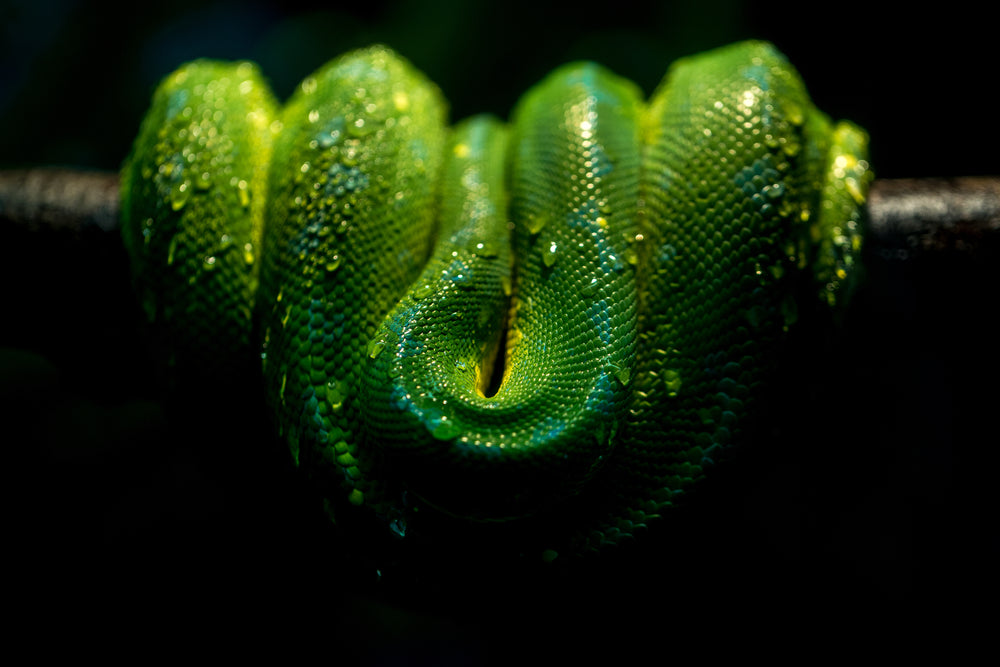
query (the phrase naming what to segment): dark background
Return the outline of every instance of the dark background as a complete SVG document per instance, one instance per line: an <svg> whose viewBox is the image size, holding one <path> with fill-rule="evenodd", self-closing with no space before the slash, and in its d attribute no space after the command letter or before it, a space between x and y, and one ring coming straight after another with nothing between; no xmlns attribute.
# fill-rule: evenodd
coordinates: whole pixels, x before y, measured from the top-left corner
<svg viewBox="0 0 1000 667"><path fill-rule="evenodd" d="M519 0L496 3L419 0L388 2L176 2L125 4L92 0L21 0L0 5L0 166L54 163L116 170L129 147L156 82L184 61L199 57L257 60L281 100L305 76L335 55L375 42L390 44L438 83L451 103L454 121L484 110L505 117L520 94L554 67L576 58L597 60L651 92L675 58L741 39L771 39L801 71L819 107L836 117L851 118L873 134L873 161L882 177L992 174L994 137L985 133L991 106L992 63L987 32L994 23L987 12L958 3L916 3L894 11L878 3L832 4L706 0L695 2L581 2L566 4Z"/></svg>
<svg viewBox="0 0 1000 667"><path fill-rule="evenodd" d="M0 390L15 534L8 547L23 565L10 572L33 590L24 608L29 624L64 630L82 628L102 648L112 644L115 628L150 629L158 642L236 623L271 629L290 623L330 643L330 659L351 652L365 664L402 664L408 654L432 664L483 663L496 652L516 657L529 640L557 640L557 651L584 655L655 643L659 655L731 646L749 630L769 650L795 650L789 637L812 637L823 651L867 637L894 637L894 620L936 624L961 574L977 592L992 584L978 569L997 553L990 484L970 482L970 499L954 500L953 468L958 440L981 449L990 441L979 428L994 408L996 370L994 311L998 284L996 242L941 249L906 236L868 244L867 279L840 329L806 320L789 346L787 371L779 378L773 418L760 443L711 481L701 503L678 512L640 554L582 574L522 573L519 565L478 567L460 551L436 556L436 562L360 561L328 523L281 453L270 448L259 406L224 378L201 387L209 397L163 399L150 356L139 335L122 252L114 235L44 235L7 227L0 239ZM257 60L281 99L319 64L354 47L384 41L410 59L443 88L455 120L484 110L505 117L522 92L556 66L573 59L597 60L651 92L676 57L750 37L772 40L800 70L819 108L869 129L875 173L882 178L997 174L993 58L986 38L994 20L958 3L910 5L902 12L866 5L728 1L548 4L518 0L492 4L417 1L351 3L173 2L165 7L67 0L0 4L0 168L53 164L115 171L128 150L155 83L183 61L202 56Z"/></svg>

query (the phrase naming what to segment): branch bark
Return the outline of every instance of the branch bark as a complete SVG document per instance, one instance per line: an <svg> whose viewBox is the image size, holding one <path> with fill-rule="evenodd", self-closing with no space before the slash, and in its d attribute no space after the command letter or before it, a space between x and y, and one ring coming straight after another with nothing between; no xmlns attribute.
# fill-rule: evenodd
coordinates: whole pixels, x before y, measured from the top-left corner
<svg viewBox="0 0 1000 667"><path fill-rule="evenodd" d="M33 231L58 230L82 231L93 227L109 233L118 229L119 221L119 182L118 173L42 167L32 169L0 171L0 222L9 222Z"/></svg>
<svg viewBox="0 0 1000 667"><path fill-rule="evenodd" d="M963 250L972 247L1000 231L1000 177L964 177L966 178L877 180L872 186L869 207L869 234L876 241L894 245L901 240L908 245L930 251L948 248ZM83 231L94 228L107 232L117 231L119 202L118 175L112 172L83 171L64 168L35 168L31 169L0 171L0 220L32 231L63 230Z"/></svg>
<svg viewBox="0 0 1000 667"><path fill-rule="evenodd" d="M964 177L966 178L876 180L871 190L869 205L869 238L882 247L898 246L902 242L907 249L927 252L954 250L967 252L992 241L996 241L1000 231L1000 177Z"/></svg>

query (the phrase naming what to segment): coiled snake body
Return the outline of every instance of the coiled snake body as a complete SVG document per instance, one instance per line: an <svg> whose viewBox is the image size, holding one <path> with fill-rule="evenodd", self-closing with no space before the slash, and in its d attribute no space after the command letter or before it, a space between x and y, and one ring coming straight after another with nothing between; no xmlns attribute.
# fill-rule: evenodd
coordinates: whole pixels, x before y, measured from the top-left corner
<svg viewBox="0 0 1000 667"><path fill-rule="evenodd" d="M480 522L539 521L548 542L537 547L584 554L629 537L673 504L726 448L740 439L805 283L831 308L843 301L857 262L868 171L865 133L849 123L834 124L813 107L793 67L770 44L747 41L675 63L648 103L633 84L590 62L559 68L523 97L509 126L491 117L472 117L449 129L442 94L420 72L384 46L343 55L307 78L280 110L254 64L199 61L184 66L162 81L123 172L124 237L145 311L172 339L178 364L221 365L253 343L260 355L269 410L296 463L325 489L332 506L362 506L399 535L433 512Z"/></svg>

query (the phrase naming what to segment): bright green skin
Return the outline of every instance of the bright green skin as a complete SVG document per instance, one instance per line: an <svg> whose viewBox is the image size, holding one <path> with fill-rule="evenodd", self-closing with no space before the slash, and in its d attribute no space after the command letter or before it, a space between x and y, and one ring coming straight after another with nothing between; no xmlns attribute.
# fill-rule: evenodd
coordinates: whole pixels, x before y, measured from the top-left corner
<svg viewBox="0 0 1000 667"><path fill-rule="evenodd" d="M435 86L388 49L378 47L342 56L306 79L279 114L255 70L247 65L195 62L162 83L123 174L125 235L140 290L151 314L187 296L179 331L206 324L203 306L225 293L242 319L254 302L268 407L295 460L325 491L331 507L362 506L397 533L434 529L429 514L530 525L545 538L528 549L590 553L634 535L702 477L706 465L744 435L784 334L796 316L795 296L811 283L824 303L840 308L856 268L868 171L865 133L848 123L835 125L813 107L795 71L770 45L752 41L686 59L675 64L647 105L634 85L589 62L565 66L552 74L521 99L510 126L479 116L448 130L444 102ZM248 93L236 93L222 105L226 119L251 118L216 128L232 141L193 149L211 164L213 147L231 172L252 174L249 206L233 200L230 171L213 174L181 200L157 173L196 141L189 130L182 139L169 111L202 80L231 80L262 95L250 116L240 107ZM248 252L228 288L203 269L182 274L176 257L205 257L227 224L246 231ZM500 340L506 334L501 383L493 395L490 379Z"/></svg>
<svg viewBox="0 0 1000 667"><path fill-rule="evenodd" d="M239 363L249 344L264 210L267 169L274 134L271 124L279 106L253 63L221 64L198 60L181 67L161 82L121 177L123 241L132 261L134 283L149 320L171 344L172 360L184 377L184 370L211 364L227 369Z"/></svg>

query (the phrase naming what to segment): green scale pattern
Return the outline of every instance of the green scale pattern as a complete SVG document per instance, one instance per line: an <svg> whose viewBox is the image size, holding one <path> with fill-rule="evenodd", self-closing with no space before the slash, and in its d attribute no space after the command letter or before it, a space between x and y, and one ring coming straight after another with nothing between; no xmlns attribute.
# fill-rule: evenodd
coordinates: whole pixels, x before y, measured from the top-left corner
<svg viewBox="0 0 1000 667"><path fill-rule="evenodd" d="M257 122L274 146L260 145L255 171L269 170L265 197L255 184L251 206L235 206L213 187L198 192L203 221L187 216L167 246L212 238L227 213L259 209L265 219L255 322L268 405L294 459L331 498L330 506L367 506L397 534L436 530L433 515L532 527L534 553L594 553L634 536L686 492L729 446L745 438L784 334L797 318L797 297L810 292L839 309L851 290L862 239L863 204L870 179L864 131L848 123L834 124L813 106L793 67L769 43L745 42L677 62L648 104L633 84L590 62L560 67L521 99L509 126L483 115L447 129L443 96L417 70L383 46L344 55L306 79L273 122ZM145 261L135 239L186 204L148 175L172 161L172 152L149 149L177 128L164 123L165 93L158 93L126 169L126 218L141 296L148 306L178 296L143 277L171 272L171 264ZM207 79L224 78L227 65L202 63ZM244 262L247 286L258 263Z"/></svg>
<svg viewBox="0 0 1000 667"><path fill-rule="evenodd" d="M362 403L368 423L382 448L391 451L394 464L406 470L408 490L451 514L482 519L506 519L526 515L576 493L611 454L613 433L625 417L635 344L636 295L634 267L625 261L626 239L637 230L640 98L635 86L590 63L562 68L528 94L514 114L510 196L511 233L506 228L502 127L493 121L481 141L475 134L489 119L473 119L459 128L444 182L463 186L444 192L441 242L418 287L432 286L425 295L406 297L377 333L377 344L384 347L371 366ZM514 275L502 381L495 395L485 396L482 388L507 308L503 292L510 244L519 261Z"/></svg>
<svg viewBox="0 0 1000 667"><path fill-rule="evenodd" d="M605 482L609 499L601 505L610 508L588 540L594 547L633 533L678 500L730 444L739 441L753 414L783 334L796 319L796 296L803 280L814 281L814 277L797 269L815 265L809 241L810 223L819 210L831 133L830 121L812 107L802 83L785 60L767 44L749 43L678 61L653 96L644 119L643 224L639 358L629 423Z"/></svg>
<svg viewBox="0 0 1000 667"><path fill-rule="evenodd" d="M385 314L421 271L431 244L446 135L446 105L437 88L409 65L382 47L345 55L304 80L282 113L283 129L276 141L270 174L268 212L260 303L266 394L280 431L297 463L311 474L342 487L353 504L377 502L378 494L366 469L372 465L360 450L363 436L359 387L369 342Z"/></svg>

